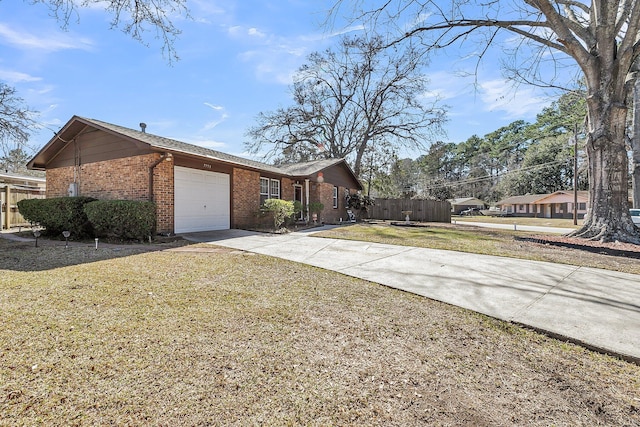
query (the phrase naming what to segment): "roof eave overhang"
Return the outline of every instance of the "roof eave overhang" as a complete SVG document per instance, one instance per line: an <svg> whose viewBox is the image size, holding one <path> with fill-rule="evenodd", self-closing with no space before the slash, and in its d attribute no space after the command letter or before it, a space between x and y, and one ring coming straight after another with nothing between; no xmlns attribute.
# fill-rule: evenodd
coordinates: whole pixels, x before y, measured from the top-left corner
<svg viewBox="0 0 640 427"><path fill-rule="evenodd" d="M65 125L62 129L55 134L49 141L27 164L27 168L31 170L46 170L46 164L69 143L83 131L89 124L77 116L73 116ZM78 129L79 130L73 129L73 125L77 123L85 124Z"/></svg>

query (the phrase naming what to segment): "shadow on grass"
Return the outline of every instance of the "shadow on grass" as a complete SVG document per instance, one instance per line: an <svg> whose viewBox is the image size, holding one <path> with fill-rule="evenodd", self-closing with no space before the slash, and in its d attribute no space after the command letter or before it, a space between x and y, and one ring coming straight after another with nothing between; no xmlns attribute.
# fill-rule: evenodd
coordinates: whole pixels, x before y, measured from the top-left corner
<svg viewBox="0 0 640 427"><path fill-rule="evenodd" d="M367 237L372 238L384 239L390 243L393 241L402 241L401 244L406 245L412 245L411 240L419 240L424 239L444 241L463 241L494 240L498 238L494 230L479 230L475 227L468 230L457 228L449 228L445 226L434 225L427 227L407 227L384 225L376 225L358 224L350 229L331 231L321 234L330 237L344 238L346 233L347 238L358 239L358 237L366 239Z"/></svg>
<svg viewBox="0 0 640 427"><path fill-rule="evenodd" d="M44 271L64 267L130 256L148 252L161 251L181 246L185 246L192 243L182 240L163 243L141 244L111 244L99 243L97 249L94 242L72 242L66 247L64 241L52 240L40 238L38 242L38 247L35 246L35 241L17 241L0 238L0 270L7 270L28 272L35 271Z"/></svg>

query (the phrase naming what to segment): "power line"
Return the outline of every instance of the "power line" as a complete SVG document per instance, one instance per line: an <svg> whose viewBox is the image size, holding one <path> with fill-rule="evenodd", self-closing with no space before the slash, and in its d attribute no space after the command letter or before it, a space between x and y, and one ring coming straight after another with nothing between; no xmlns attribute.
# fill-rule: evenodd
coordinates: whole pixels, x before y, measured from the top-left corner
<svg viewBox="0 0 640 427"><path fill-rule="evenodd" d="M532 171L550 166L562 164L571 162L571 159L567 159L563 160L558 160L512 170L499 173L495 175L487 175L478 177L462 179L457 181L446 181L442 183L429 185L422 187L421 190L428 190L444 186L447 187L453 187L483 182L507 176L512 174Z"/></svg>

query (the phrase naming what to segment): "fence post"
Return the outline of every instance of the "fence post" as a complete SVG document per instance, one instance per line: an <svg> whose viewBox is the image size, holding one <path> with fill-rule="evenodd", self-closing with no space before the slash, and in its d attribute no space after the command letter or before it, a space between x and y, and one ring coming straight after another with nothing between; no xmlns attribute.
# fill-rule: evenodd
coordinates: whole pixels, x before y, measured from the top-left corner
<svg viewBox="0 0 640 427"><path fill-rule="evenodd" d="M8 231L10 228L11 221L10 219L11 215L10 194L10 186L7 184L5 188L6 193L5 194L5 201L6 199L5 208L5 227Z"/></svg>

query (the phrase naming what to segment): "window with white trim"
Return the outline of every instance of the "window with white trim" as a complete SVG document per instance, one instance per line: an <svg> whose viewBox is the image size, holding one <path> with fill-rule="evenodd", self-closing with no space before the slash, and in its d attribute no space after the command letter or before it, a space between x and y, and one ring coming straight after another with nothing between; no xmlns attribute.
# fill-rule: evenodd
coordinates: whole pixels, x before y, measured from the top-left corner
<svg viewBox="0 0 640 427"><path fill-rule="evenodd" d="M271 198L280 198L280 182L279 180L271 179L270 183L271 183L270 199Z"/></svg>
<svg viewBox="0 0 640 427"><path fill-rule="evenodd" d="M270 180L267 178L262 178L261 176L260 181L260 205L263 205L265 201L269 198L269 192L270 184L269 186Z"/></svg>
<svg viewBox="0 0 640 427"><path fill-rule="evenodd" d="M276 179L272 179L260 177L260 204L263 205L266 200L272 198L280 198L280 181Z"/></svg>
<svg viewBox="0 0 640 427"><path fill-rule="evenodd" d="M336 209L338 208L338 188L339 187L335 186L333 188L333 208Z"/></svg>

